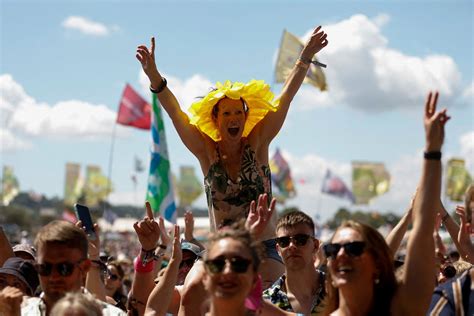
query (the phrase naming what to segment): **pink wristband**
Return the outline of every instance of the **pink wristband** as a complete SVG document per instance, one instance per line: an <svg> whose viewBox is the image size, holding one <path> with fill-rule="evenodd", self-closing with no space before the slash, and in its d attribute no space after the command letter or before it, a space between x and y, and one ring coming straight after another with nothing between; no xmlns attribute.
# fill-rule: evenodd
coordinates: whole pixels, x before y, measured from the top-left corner
<svg viewBox="0 0 474 316"><path fill-rule="evenodd" d="M142 265L142 260L139 254L134 260L134 268L135 272L140 273L147 273L153 271L155 267L155 262L154 260L148 261L146 265Z"/></svg>

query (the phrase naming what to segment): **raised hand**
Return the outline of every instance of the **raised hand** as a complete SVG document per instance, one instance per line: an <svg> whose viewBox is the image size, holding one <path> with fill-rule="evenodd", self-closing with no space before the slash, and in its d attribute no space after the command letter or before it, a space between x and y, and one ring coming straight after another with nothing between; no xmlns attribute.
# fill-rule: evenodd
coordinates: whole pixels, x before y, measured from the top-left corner
<svg viewBox="0 0 474 316"><path fill-rule="evenodd" d="M94 239L89 238L89 235L87 235L88 243L88 251L89 259L94 260L98 260L100 256L100 246L101 248L100 239L100 228L98 224L94 223L93 227L95 232L96 238ZM86 230L82 223L83 222L79 220L75 225L85 231Z"/></svg>
<svg viewBox="0 0 474 316"><path fill-rule="evenodd" d="M162 216L160 216L159 219L159 225L161 240L162 244L167 246L170 244L171 240L170 236L167 231L165 225L164 220ZM179 233L178 231L178 235L179 237Z"/></svg>
<svg viewBox="0 0 474 316"><path fill-rule="evenodd" d="M156 248L158 241L160 237L160 228L158 224L154 219L153 211L152 211L150 203L147 200L146 204L146 211L147 215L143 219L138 222L136 222L133 226L136 232L140 243L142 247L145 251L152 250Z"/></svg>
<svg viewBox="0 0 474 316"><path fill-rule="evenodd" d="M467 220L466 214L464 206L458 205L456 207L456 213L460 218L460 227L458 235L458 242L464 247L473 247L470 237L471 229L471 224Z"/></svg>
<svg viewBox="0 0 474 316"><path fill-rule="evenodd" d="M272 200L269 207L267 209L268 201L268 196L265 192L265 194L260 194L258 200L258 205L255 201L251 201L249 213L246 220L245 226L251 233L256 240L263 233L268 223L271 218L274 211L275 211L276 200L274 197Z"/></svg>
<svg viewBox="0 0 474 316"><path fill-rule="evenodd" d="M321 29L321 26L318 26L313 32L311 36L305 45L302 51L300 56L303 60L307 60L310 61L316 53L317 53L325 47L327 46L328 42L327 38L327 34Z"/></svg>
<svg viewBox="0 0 474 316"><path fill-rule="evenodd" d="M143 70L150 80L151 81L155 80L159 80L159 73L158 73L155 61L155 39L153 36L151 39L151 45L150 49L144 45L137 46L137 50L136 57L140 62L142 66Z"/></svg>
<svg viewBox="0 0 474 316"><path fill-rule="evenodd" d="M430 92L427 97L425 104L424 121L425 130L426 136L426 147L425 149L427 152L440 151L444 140L444 128L445 124L450 118L447 114L447 108L437 112L436 111L438 96L438 92L434 93Z"/></svg>
<svg viewBox="0 0 474 316"><path fill-rule="evenodd" d="M9 316L20 316L21 308L21 304L23 297L23 293L18 288L14 287L6 286L0 293L0 315Z"/></svg>
<svg viewBox="0 0 474 316"><path fill-rule="evenodd" d="M182 259L182 253L180 240L179 235L180 237L180 229L178 225L174 225L174 233L173 244L172 248L171 261L176 262L178 266Z"/></svg>
<svg viewBox="0 0 474 316"><path fill-rule="evenodd" d="M190 241L194 238L194 233L193 235L194 227L194 219L193 214L191 211L187 210L184 215L185 226L184 233L185 240Z"/></svg>

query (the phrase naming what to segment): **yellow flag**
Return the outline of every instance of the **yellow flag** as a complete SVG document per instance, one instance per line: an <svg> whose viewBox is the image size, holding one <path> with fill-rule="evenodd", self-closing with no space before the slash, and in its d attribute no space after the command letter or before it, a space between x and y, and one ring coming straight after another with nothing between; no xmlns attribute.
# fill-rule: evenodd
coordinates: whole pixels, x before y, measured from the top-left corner
<svg viewBox="0 0 474 316"><path fill-rule="evenodd" d="M453 201L457 201L459 202L463 200L463 196L468 186L472 183L472 179L465 167L465 161L462 159L453 158L448 161L447 167L446 188L446 195Z"/></svg>
<svg viewBox="0 0 474 316"><path fill-rule="evenodd" d="M289 75L295 64L304 46L298 37L285 30L283 32L281 43L275 68L275 77L277 83L283 83ZM326 79L324 73L321 68L313 64L311 64L304 81L318 88L322 91L326 91L327 89Z"/></svg>
<svg viewBox="0 0 474 316"><path fill-rule="evenodd" d="M390 176L383 163L359 162L352 162L352 191L355 198L355 204L367 204L375 197L385 193L389 190L390 182Z"/></svg>

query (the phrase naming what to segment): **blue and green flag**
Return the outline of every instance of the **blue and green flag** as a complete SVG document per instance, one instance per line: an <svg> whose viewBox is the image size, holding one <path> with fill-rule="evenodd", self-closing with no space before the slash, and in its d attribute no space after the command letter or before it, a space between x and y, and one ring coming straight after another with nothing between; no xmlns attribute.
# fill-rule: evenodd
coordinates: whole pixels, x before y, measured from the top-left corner
<svg viewBox="0 0 474 316"><path fill-rule="evenodd" d="M163 120L162 116L161 107L155 94L153 94L153 110L151 131L152 135L151 157L146 198L150 203L155 214L159 213L167 220L176 224L176 208L174 200L174 196L171 178L170 166Z"/></svg>

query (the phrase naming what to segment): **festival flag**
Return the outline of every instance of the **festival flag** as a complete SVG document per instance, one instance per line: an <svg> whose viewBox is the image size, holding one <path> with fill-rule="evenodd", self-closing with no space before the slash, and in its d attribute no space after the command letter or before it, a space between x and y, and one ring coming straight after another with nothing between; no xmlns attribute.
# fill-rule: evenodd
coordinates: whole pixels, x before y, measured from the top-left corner
<svg viewBox="0 0 474 316"><path fill-rule="evenodd" d="M65 205L71 206L76 203L80 196L82 192L83 186L83 181L80 176L80 164L74 163L66 163L65 168L65 174L64 197L64 201Z"/></svg>
<svg viewBox="0 0 474 316"><path fill-rule="evenodd" d="M321 192L325 193L350 200L353 203L355 203L355 198L352 192L348 188L341 178L331 172L328 168L325 177L322 184Z"/></svg>
<svg viewBox="0 0 474 316"><path fill-rule="evenodd" d="M180 166L180 177L177 181L177 192L179 199L179 203L181 207L185 207L189 206L202 194L203 190L201 182L198 179L195 174L195 170L193 166Z"/></svg>
<svg viewBox="0 0 474 316"><path fill-rule="evenodd" d="M456 201L460 202L463 201L463 197L465 192L469 186L472 182L472 179L469 173L465 167L465 162L463 159L453 158L448 161L447 167L446 188L446 194L452 201Z"/></svg>
<svg viewBox="0 0 474 316"><path fill-rule="evenodd" d="M13 167L9 166L4 166L3 169L2 179L1 184L2 184L1 191L1 204L6 206L18 195L19 191L19 182L14 174Z"/></svg>
<svg viewBox="0 0 474 316"><path fill-rule="evenodd" d="M138 128L147 130L150 129L151 121L151 107L149 103L145 100L127 83L123 92L119 107L117 118L117 123L124 125L131 126Z"/></svg>
<svg viewBox="0 0 474 316"><path fill-rule="evenodd" d="M390 176L383 163L357 162L352 162L352 192L356 199L355 204L367 204L374 198L388 191L390 184Z"/></svg>
<svg viewBox="0 0 474 316"><path fill-rule="evenodd" d="M273 195L279 202L283 203L286 199L294 197L296 193L291 175L290 169L288 164L281 154L278 148L270 161L271 176L273 187Z"/></svg>
<svg viewBox="0 0 474 316"><path fill-rule="evenodd" d="M294 66L304 46L298 37L289 32L284 29L275 68L275 81L278 83L284 83ZM304 81L318 88L322 91L327 91L327 85L325 75L321 68L311 63ZM314 56L313 60L317 60Z"/></svg>
<svg viewBox="0 0 474 316"><path fill-rule="evenodd" d="M108 196L112 191L112 186L109 180L106 176L102 174L100 166L88 165L86 171L86 181L84 189L85 203L90 206L96 206Z"/></svg>
<svg viewBox="0 0 474 316"><path fill-rule="evenodd" d="M153 94L153 105L152 128L152 141L150 167L148 181L148 186L146 198L150 203L154 213L160 213L167 220L176 224L176 219L177 215L172 184L171 179L170 164L167 147L164 127L164 123L162 117L161 107L155 94Z"/></svg>

